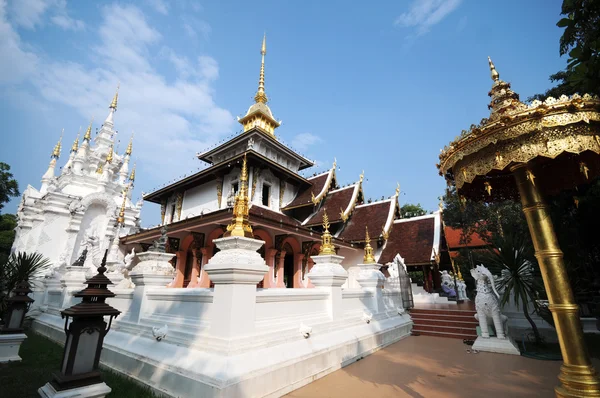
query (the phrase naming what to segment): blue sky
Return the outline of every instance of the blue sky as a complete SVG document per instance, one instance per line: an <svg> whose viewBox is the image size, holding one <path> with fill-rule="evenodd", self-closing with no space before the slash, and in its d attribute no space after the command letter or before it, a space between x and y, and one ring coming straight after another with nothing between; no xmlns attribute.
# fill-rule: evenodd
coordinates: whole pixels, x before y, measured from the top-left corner
<svg viewBox="0 0 600 398"><path fill-rule="evenodd" d="M350 7L348 1L172 1L160 0L134 1L0 0L0 117L3 122L0 160L10 164L22 191L29 183L38 189L61 129L65 128L62 165L80 126L85 128L93 115L97 128L105 118L117 84L120 80L119 108L115 118L122 152L131 133L135 131L133 159L138 163L135 197L204 166L193 155L241 130L234 117L245 113L256 91L260 62L260 44L263 32L267 32L266 89L274 115L284 123L277 131L281 140L319 164L310 173L324 171L337 157L341 185L356 181L363 168L366 176L365 195L374 199L393 194L397 180L402 186L401 203L417 202L434 211L446 185L435 169L440 149L471 124L489 115L487 94L491 86L486 56L491 55L503 80L509 81L522 100L551 86L547 76L563 68L567 60L559 58L558 41L562 30L556 27L562 0L503 1L437 0L375 1ZM146 202L143 212L143 225L155 224L158 219L159 208ZM15 212L19 200L13 200L4 211Z"/></svg>

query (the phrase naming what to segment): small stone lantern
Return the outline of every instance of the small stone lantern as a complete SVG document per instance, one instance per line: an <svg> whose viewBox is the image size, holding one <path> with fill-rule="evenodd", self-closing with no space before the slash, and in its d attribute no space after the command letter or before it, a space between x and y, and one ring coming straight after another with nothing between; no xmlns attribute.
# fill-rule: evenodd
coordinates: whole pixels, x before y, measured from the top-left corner
<svg viewBox="0 0 600 398"><path fill-rule="evenodd" d="M109 393L111 389L103 382L98 367L104 338L110 329L113 318L119 315L120 311L105 303L105 299L116 296L106 286L112 282L103 274L107 271L105 265L108 251L106 249L101 265L98 269L98 274L84 282L89 286L73 296L82 298L82 302L60 312L65 320L66 341L60 373L54 373L52 381L41 387L38 391L42 397L52 397L57 396L57 392L67 390L76 390L82 396L90 396L99 397ZM108 317L108 325L103 317ZM91 396L88 390L94 390ZM73 319L69 325L69 317Z"/></svg>
<svg viewBox="0 0 600 398"><path fill-rule="evenodd" d="M26 314L34 300L27 295L32 292L32 291L28 282L24 280L18 284L14 290L14 295L7 300L7 310L4 317L4 325L0 330L0 334L14 334L23 332L23 324Z"/></svg>

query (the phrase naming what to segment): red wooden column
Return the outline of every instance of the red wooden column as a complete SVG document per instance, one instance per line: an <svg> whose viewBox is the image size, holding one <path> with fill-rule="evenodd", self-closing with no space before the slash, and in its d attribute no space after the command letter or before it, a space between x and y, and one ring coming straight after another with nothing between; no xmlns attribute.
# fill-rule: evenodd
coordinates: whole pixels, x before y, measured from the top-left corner
<svg viewBox="0 0 600 398"><path fill-rule="evenodd" d="M303 283L302 282L302 265L303 259L305 255L302 253L295 253L294 256L294 269L293 288L303 288L305 287Z"/></svg>
<svg viewBox="0 0 600 398"><path fill-rule="evenodd" d="M191 288L200 287L199 285L198 278L200 274L200 266L198 260L198 253L199 249L195 248L192 249L193 259L193 264L189 283L186 288Z"/></svg>
<svg viewBox="0 0 600 398"><path fill-rule="evenodd" d="M277 266L277 273L276 286L274 287L280 288L284 288L286 287L284 283L284 264L286 252L287 251L281 251L279 252L279 256Z"/></svg>
<svg viewBox="0 0 600 398"><path fill-rule="evenodd" d="M175 288L179 288L183 287L185 267L186 261L186 252L180 250L175 253L177 261L176 266L176 273L174 281L169 284L168 287Z"/></svg>
<svg viewBox="0 0 600 398"><path fill-rule="evenodd" d="M200 269L200 274L199 287L206 288L210 288L210 279L204 268L213 254L213 247L205 247L200 249L202 254L202 265Z"/></svg>
<svg viewBox="0 0 600 398"><path fill-rule="evenodd" d="M263 288L272 288L276 287L276 282L274 277L275 263L275 257L277 253L277 249L269 248L271 249L266 249L265 254L265 261L269 269L264 278L263 283Z"/></svg>

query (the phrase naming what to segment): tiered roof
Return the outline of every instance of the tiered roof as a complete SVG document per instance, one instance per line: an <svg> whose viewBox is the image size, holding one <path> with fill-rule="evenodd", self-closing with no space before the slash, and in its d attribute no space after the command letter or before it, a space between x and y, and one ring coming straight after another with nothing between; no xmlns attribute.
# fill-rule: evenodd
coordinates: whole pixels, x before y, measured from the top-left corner
<svg viewBox="0 0 600 398"><path fill-rule="evenodd" d="M417 265L430 264L440 252L440 238L441 226L440 213L437 212L433 214L405 219L395 220L389 237L379 258L379 263L384 264L392 262L397 253L401 255L407 265Z"/></svg>
<svg viewBox="0 0 600 398"><path fill-rule="evenodd" d="M349 186L331 191L327 194L323 203L318 210L306 219L303 223L303 225L310 226L316 226L321 224L324 213L327 213L329 217L329 222L333 224L347 221L350 215L358 202L363 200L362 195L361 183L359 182Z"/></svg>
<svg viewBox="0 0 600 398"><path fill-rule="evenodd" d="M283 208L283 210L289 210L310 205L316 205L324 198L328 191L336 185L335 170L336 164L334 161L334 166L328 171L318 175L311 177L307 179L311 185L307 188L300 191L294 199L288 205Z"/></svg>
<svg viewBox="0 0 600 398"><path fill-rule="evenodd" d="M385 240L394 219L400 217L399 209L396 194L389 199L372 203L369 203L356 206L352 215L342 231L337 237L352 242L363 242L365 238L365 228L366 226L374 238L382 236Z"/></svg>

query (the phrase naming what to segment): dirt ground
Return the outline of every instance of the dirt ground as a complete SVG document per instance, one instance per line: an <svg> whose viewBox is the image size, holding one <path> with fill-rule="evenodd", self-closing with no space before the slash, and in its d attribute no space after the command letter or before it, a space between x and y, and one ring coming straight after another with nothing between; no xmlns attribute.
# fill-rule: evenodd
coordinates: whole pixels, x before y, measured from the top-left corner
<svg viewBox="0 0 600 398"><path fill-rule="evenodd" d="M357 362L286 395L291 398L316 397L365 397L370 398L391 397L434 398L503 397L554 397L553 387L558 384L557 376L562 361L545 361L510 355L487 353L467 353L468 346L463 344L463 340L424 336L410 336ZM594 364L598 370L600 362L594 359Z"/></svg>

